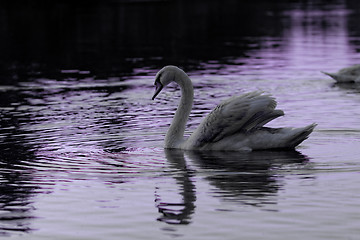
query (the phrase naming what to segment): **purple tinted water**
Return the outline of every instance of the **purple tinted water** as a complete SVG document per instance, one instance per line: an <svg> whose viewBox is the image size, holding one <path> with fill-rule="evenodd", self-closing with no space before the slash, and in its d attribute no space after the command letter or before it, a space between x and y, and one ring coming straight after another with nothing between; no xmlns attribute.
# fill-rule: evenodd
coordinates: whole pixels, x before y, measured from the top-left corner
<svg viewBox="0 0 360 240"><path fill-rule="evenodd" d="M172 239L355 239L359 236L360 182L360 87L356 85L337 85L320 71L333 71L360 62L359 47L360 37L348 31L346 19L352 13L341 4L336 9L314 10L290 10L284 13L292 19L282 37L258 37L262 45L253 46L243 57L231 57L201 62L198 68L188 72L195 85L194 108L189 120L187 135L197 126L204 115L223 99L236 94L257 90L271 93L278 101L278 107L287 114L269 125L274 126L301 126L316 122L318 126L313 134L293 152L211 153L164 151L162 141L177 105L180 94L177 86L171 86L161 93L156 101L152 101L154 75L158 69L148 68L136 68L134 75L93 81L92 77L53 79L36 79L13 86L0 86L0 95L7 96L9 104L0 106L2 125L0 132L1 146L4 152L0 170L0 182L3 190L0 212L0 236L31 239ZM63 74L70 74L64 69Z"/></svg>

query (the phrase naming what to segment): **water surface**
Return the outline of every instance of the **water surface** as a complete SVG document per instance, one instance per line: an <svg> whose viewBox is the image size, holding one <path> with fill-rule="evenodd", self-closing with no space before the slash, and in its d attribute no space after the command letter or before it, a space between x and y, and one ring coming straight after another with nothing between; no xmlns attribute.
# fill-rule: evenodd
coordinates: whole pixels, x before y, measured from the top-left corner
<svg viewBox="0 0 360 240"><path fill-rule="evenodd" d="M0 189L0 236L16 239L176 239L354 239L359 236L360 182L360 87L355 84L338 85L319 71L335 71L360 61L359 50L360 35L352 30L351 19L358 16L340 0L325 9L310 6L304 10L292 5L278 17L287 23L280 36L246 36L235 41L246 45L245 54L198 60L182 65L193 81L195 89L195 99L186 134L190 133L200 122L202 118L222 100L230 96L256 90L266 91L276 97L279 108L285 111L285 116L272 122L270 126L302 126L315 122L319 125L310 137L293 152L265 151L249 153L236 153L163 150L162 142L180 97L179 87L171 85L152 102L154 76L163 62L140 60L139 66L128 73L112 76L94 76L90 70L62 69L56 77L42 75L18 80L15 84L0 85Z"/></svg>

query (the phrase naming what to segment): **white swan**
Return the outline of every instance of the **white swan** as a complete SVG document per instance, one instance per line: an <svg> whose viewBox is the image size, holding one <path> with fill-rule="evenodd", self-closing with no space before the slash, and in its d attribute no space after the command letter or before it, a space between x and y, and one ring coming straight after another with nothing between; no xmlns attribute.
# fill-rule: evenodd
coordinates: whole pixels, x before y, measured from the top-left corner
<svg viewBox="0 0 360 240"><path fill-rule="evenodd" d="M175 82L180 86L182 95L179 105L165 138L165 148L171 148L189 150L231 150L239 151L244 150L249 151L253 150L293 148L306 139L313 130L316 124L312 124L302 128L271 128L263 127L264 124L284 114L282 110L275 110L276 104L275 99L267 95L257 92L253 92L238 96L233 97L220 103L213 111L209 113L199 126L188 139L184 140L184 133L188 117L192 108L193 100L193 86L191 80L185 72L177 67L173 66L166 66L159 71L156 75L155 83L156 89L152 99L154 100L161 90L171 82Z"/></svg>
<svg viewBox="0 0 360 240"><path fill-rule="evenodd" d="M360 64L358 64L350 67L344 68L335 73L321 72L331 77L339 83L344 83L349 82L360 83Z"/></svg>

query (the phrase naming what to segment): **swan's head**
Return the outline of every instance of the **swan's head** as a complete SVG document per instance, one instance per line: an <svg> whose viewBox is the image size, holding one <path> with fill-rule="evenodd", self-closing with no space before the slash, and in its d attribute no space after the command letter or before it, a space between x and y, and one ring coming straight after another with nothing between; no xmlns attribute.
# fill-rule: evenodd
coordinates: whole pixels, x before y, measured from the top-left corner
<svg viewBox="0 0 360 240"><path fill-rule="evenodd" d="M163 88L172 82L178 82L178 81L184 74L187 76L185 72L179 68L175 66L166 66L160 70L156 75L154 86L156 87L155 92L153 96L152 99L153 101L159 93L160 93Z"/></svg>

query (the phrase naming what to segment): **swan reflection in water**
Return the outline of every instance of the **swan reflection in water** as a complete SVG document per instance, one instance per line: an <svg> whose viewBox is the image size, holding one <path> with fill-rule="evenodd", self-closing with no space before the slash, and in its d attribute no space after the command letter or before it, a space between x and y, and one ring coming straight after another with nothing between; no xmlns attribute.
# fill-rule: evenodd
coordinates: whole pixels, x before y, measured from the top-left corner
<svg viewBox="0 0 360 240"><path fill-rule="evenodd" d="M353 93L358 94L360 93L360 82L356 83L335 83L331 86L334 87L335 87L341 90L345 90L347 94L348 93L351 93L349 94Z"/></svg>
<svg viewBox="0 0 360 240"><path fill-rule="evenodd" d="M165 155L172 167L176 169L178 174L174 177L181 190L182 203L175 203L165 202L161 200L161 196L157 195L156 201L158 210L163 215L157 219L170 224L189 224L196 208L196 183L194 179L197 173L202 172L205 177L214 188L213 195L227 201L238 202L242 204L260 207L269 204L276 203L277 192L281 189L284 183L280 179L278 175L280 169L287 167L295 165L294 168L305 167L308 162L308 157L296 151L268 151L246 152L203 151L187 151L176 149L165 149ZM187 163L191 163L189 168Z"/></svg>
<svg viewBox="0 0 360 240"><path fill-rule="evenodd" d="M192 170L187 166L183 150L175 149L164 149L166 158L174 169L181 172L174 177L177 184L180 185L181 192L179 194L181 195L183 202L181 203L170 203L161 201L161 196L157 195L156 201L158 209L162 216L157 219L170 224L186 224L190 223L191 216L195 210L195 205L196 197L195 186L192 178L195 174L194 170Z"/></svg>

